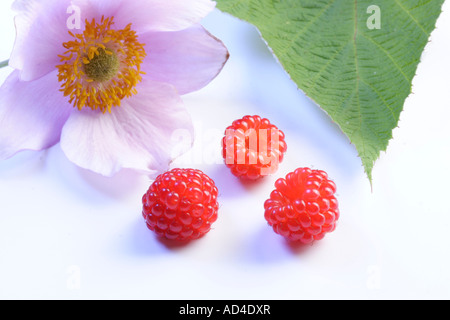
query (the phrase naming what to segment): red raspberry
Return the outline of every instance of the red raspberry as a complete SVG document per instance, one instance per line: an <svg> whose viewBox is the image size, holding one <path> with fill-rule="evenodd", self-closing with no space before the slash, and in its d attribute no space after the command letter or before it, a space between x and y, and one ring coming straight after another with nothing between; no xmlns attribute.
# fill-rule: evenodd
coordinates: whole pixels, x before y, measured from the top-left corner
<svg viewBox="0 0 450 320"><path fill-rule="evenodd" d="M278 179L275 184L276 189L271 193L270 198L265 203L265 217L269 224L277 234L282 235L290 241L298 241L304 244L312 243L313 241L323 239L326 233L334 232L339 216L338 201L334 195L336 191L336 186L334 182L328 179L328 175L323 171L306 168L299 168L294 172L287 175L285 179Z"/></svg>
<svg viewBox="0 0 450 320"><path fill-rule="evenodd" d="M148 228L153 231L159 236L170 240L185 241L197 239L209 232L213 223L217 220L217 216L219 205L217 200L218 196L218 190L213 180L201 171L192 169L175 169L158 176L142 199L143 205L143 215L147 223Z"/></svg>
<svg viewBox="0 0 450 320"><path fill-rule="evenodd" d="M240 178L255 180L268 175L275 173L278 169L279 164L283 161L284 155L287 150L287 146L284 133L280 130L267 119L259 116L246 116L241 119L234 121L232 125L227 128L222 142L223 152L223 156L225 163L231 170L232 174Z"/></svg>

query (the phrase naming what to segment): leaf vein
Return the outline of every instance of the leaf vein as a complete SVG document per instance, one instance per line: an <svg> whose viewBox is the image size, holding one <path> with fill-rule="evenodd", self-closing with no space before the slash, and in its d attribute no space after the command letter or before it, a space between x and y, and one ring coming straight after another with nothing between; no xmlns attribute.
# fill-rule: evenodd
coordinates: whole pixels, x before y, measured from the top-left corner
<svg viewBox="0 0 450 320"><path fill-rule="evenodd" d="M372 90L380 99L383 103L386 108L390 111L395 121L398 121L397 116L396 118L394 110L389 106L389 105L383 97L379 92L373 85L362 79L359 80L362 82Z"/></svg>
<svg viewBox="0 0 450 320"><path fill-rule="evenodd" d="M396 68L402 75L409 85L410 82L411 84L412 79L409 79L405 72L403 70L394 59L391 54L387 51L380 45L372 39L368 37L364 34L362 34L363 37L373 43L385 56L389 58L392 62Z"/></svg>
<svg viewBox="0 0 450 320"><path fill-rule="evenodd" d="M337 0L332 0L328 5L324 7L322 11L312 20L305 26L296 33L292 38L290 42L291 43L290 47L292 48L300 36L303 34L313 25L329 10L335 2Z"/></svg>
<svg viewBox="0 0 450 320"><path fill-rule="evenodd" d="M344 50L349 44L352 41L348 41L350 42L345 43L329 60L319 71L314 77L315 78L310 79L311 82L313 82L319 78L337 58ZM313 83L315 84L310 88L312 90L316 88L317 83Z"/></svg>
<svg viewBox="0 0 450 320"><path fill-rule="evenodd" d="M410 12L410 11L405 8L398 0L394 0L394 1L410 18L423 32L426 35L427 39L429 35L428 33L425 29L418 21Z"/></svg>

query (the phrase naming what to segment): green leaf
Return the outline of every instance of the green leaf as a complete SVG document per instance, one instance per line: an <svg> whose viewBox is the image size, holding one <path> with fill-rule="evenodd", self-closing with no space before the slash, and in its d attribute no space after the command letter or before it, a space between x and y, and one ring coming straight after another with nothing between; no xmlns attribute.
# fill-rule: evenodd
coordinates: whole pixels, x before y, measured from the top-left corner
<svg viewBox="0 0 450 320"><path fill-rule="evenodd" d="M8 66L9 64L9 60L5 60L7 61L0 62L0 69Z"/></svg>
<svg viewBox="0 0 450 320"><path fill-rule="evenodd" d="M257 27L280 62L296 84L333 119L356 147L370 181L372 181L372 169L381 152L386 150L394 128L398 126L399 117L406 99L411 92L412 82L425 46L440 14L444 0L217 0L219 9L251 23Z"/></svg>

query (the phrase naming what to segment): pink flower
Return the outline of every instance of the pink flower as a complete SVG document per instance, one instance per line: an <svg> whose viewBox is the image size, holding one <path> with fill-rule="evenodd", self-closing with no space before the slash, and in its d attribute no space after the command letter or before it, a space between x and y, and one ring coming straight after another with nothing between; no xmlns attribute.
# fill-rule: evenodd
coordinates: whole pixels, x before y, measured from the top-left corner
<svg viewBox="0 0 450 320"><path fill-rule="evenodd" d="M222 43L206 31L198 22L215 8L215 3L209 0L16 0L12 8L19 11L15 19L17 36L9 65L15 69L0 89L0 159L6 159L23 150L43 150L59 143L68 159L81 167L110 177L123 168L129 168L153 174L166 169L172 160L172 133L178 129L193 130L189 114L184 107L180 95L199 90L216 77L228 59L228 51Z"/></svg>

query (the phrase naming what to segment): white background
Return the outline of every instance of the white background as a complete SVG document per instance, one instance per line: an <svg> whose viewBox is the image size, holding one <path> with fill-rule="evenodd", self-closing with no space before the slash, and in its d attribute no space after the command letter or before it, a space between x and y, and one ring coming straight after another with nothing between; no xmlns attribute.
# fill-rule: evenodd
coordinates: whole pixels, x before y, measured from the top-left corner
<svg viewBox="0 0 450 320"><path fill-rule="evenodd" d="M5 299L433 299L450 298L450 145L450 4L447 0L442 15L426 49L414 83L413 93L407 100L392 142L375 166L372 192L355 149L326 115L297 89L271 55L253 27L218 11L205 18L204 25L228 46L231 58L220 76L203 90L183 97L196 125L197 141L193 151L178 161L178 166L200 168L215 180L221 193L219 219L206 237L187 246L174 246L157 240L141 218L141 198L151 183L148 179L128 171L108 179L76 167L67 160L58 145L45 152L24 152L7 161L0 162L0 298ZM270 193L277 178L303 166L326 170L338 185L341 219L336 231L314 245L301 250L290 247L268 227L264 219L263 203ZM225 128L234 120L248 114L257 114L267 117L286 133L289 151L277 175L256 184L242 184L229 173L220 158L220 138ZM13 14L9 8L12 1L0 1L0 60L8 59L14 40ZM11 70L5 67L0 73L1 83Z"/></svg>

